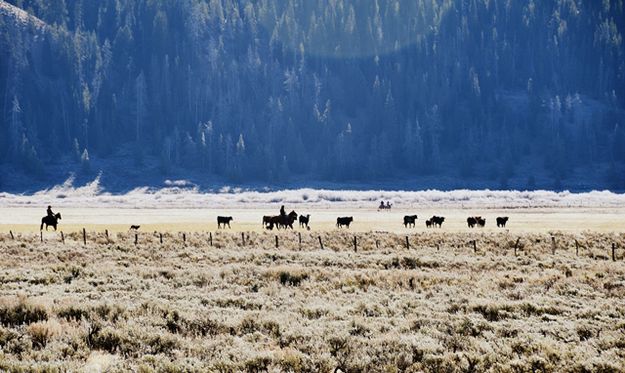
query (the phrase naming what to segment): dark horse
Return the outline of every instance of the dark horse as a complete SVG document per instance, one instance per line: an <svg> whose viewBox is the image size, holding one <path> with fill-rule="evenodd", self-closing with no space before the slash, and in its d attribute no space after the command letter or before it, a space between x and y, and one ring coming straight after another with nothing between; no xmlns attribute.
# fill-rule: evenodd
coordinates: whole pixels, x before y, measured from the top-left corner
<svg viewBox="0 0 625 373"><path fill-rule="evenodd" d="M283 215L273 216L269 218L269 224L268 229L272 229L274 225L278 228L289 228L293 229L293 223L297 220L298 215L295 211L291 211L288 215L282 216ZM263 223L265 220L263 218Z"/></svg>
<svg viewBox="0 0 625 373"><path fill-rule="evenodd" d="M48 226L52 226L56 232L57 228L58 222L58 220L61 220L61 213L57 213L53 216L46 216L41 219L41 223L40 230L43 230L44 223L46 226L46 230L48 230Z"/></svg>

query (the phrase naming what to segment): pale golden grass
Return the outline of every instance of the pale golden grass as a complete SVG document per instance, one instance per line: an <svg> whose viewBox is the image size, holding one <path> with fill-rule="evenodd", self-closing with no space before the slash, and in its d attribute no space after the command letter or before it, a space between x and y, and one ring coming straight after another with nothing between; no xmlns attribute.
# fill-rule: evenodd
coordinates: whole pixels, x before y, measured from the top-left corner
<svg viewBox="0 0 625 373"><path fill-rule="evenodd" d="M515 372L614 372L625 371L625 235L618 233L527 233L476 231L465 233L431 231L408 234L410 249L405 248L406 234L343 231L301 232L301 247L298 232L244 232L212 232L213 246L208 233L198 232L176 233L164 233L162 246L158 232L140 232L138 245L134 245L134 233L110 232L108 240L102 232L89 232L86 247L79 232L67 233L65 245L52 235L42 244L38 234L20 233L16 240L0 234L0 371L19 372L231 371L348 372L444 372L498 371ZM616 263L611 258L611 243L617 244ZM326 249L320 250L319 236Z"/></svg>

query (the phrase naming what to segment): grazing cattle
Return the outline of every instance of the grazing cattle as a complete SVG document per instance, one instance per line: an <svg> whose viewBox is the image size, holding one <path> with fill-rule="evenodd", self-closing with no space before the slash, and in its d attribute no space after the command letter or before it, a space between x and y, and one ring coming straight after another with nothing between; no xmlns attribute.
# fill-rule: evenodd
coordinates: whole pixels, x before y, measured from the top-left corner
<svg viewBox="0 0 625 373"><path fill-rule="evenodd" d="M46 230L48 230L48 226L52 226L56 232L57 228L58 222L58 220L61 220L61 215L60 213L56 213L55 215L50 216L46 216L41 219L41 223L40 230L43 230L44 223L46 226Z"/></svg>
<svg viewBox="0 0 625 373"><path fill-rule="evenodd" d="M338 217L337 220L336 226L339 228L343 227L341 226L345 226L348 228L353 221L353 217Z"/></svg>
<svg viewBox="0 0 625 373"><path fill-rule="evenodd" d="M432 227L432 223L431 219L429 219L425 221L426 227L426 228L430 228Z"/></svg>
<svg viewBox="0 0 625 373"><path fill-rule="evenodd" d="M505 227L507 222L509 218L507 217L497 217L496 219L498 228L499 227Z"/></svg>
<svg viewBox="0 0 625 373"><path fill-rule="evenodd" d="M469 228L474 228L474 227L477 223L477 221L475 217L468 217L467 220L467 224Z"/></svg>
<svg viewBox="0 0 625 373"><path fill-rule="evenodd" d="M229 217L218 216L217 218L218 226L218 230L223 224L223 227L224 229L227 224L228 228L231 228L230 223L233 219L230 215Z"/></svg>
<svg viewBox="0 0 625 373"><path fill-rule="evenodd" d="M131 225L130 228L130 230L138 230L140 227L140 225Z"/></svg>
<svg viewBox="0 0 625 373"><path fill-rule="evenodd" d="M409 216L404 216L403 220L404 222L404 226L406 227L410 226L415 227L415 222L417 219L417 215L411 215Z"/></svg>
<svg viewBox="0 0 625 373"><path fill-rule="evenodd" d="M263 216L262 221L263 226L267 228L267 229L271 229L273 228L273 224L271 224L271 222L272 216Z"/></svg>
<svg viewBox="0 0 625 373"><path fill-rule="evenodd" d="M467 220L467 224L469 228L473 228L477 225L481 227L484 227L486 223L486 220L480 216L477 216L473 217L468 217Z"/></svg>
<svg viewBox="0 0 625 373"><path fill-rule="evenodd" d="M431 221L431 222L434 227L438 226L440 229L442 226L443 221L444 223L445 217L434 216L430 219Z"/></svg>
<svg viewBox="0 0 625 373"><path fill-rule="evenodd" d="M310 216L309 214L307 215L300 215L299 218L299 223L300 227L306 226L308 229L308 225Z"/></svg>

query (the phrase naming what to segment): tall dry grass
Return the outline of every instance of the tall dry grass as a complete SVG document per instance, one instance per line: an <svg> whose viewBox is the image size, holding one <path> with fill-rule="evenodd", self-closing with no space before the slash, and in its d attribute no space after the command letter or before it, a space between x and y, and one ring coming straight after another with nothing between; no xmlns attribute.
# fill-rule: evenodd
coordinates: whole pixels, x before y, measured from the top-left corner
<svg viewBox="0 0 625 373"><path fill-rule="evenodd" d="M157 233L140 233L138 245L134 245L134 235L89 233L87 246L82 245L82 233L67 234L65 245L50 236L41 244L38 236L23 234L16 240L0 236L0 371L18 372L107 371L166 371L413 372L535 371L552 372L625 371L625 272L623 235L586 232L575 235L556 232L518 236L502 233L457 233L429 232L409 235L410 250L406 249L405 236L380 232L357 235L356 252L351 232L302 233L301 249L297 232L248 233L243 247L240 233L214 232L210 247L208 233L187 233L185 243L181 233L165 233L162 246ZM611 261L611 243L618 244L617 261ZM319 248L318 236L326 249ZM279 248L274 245L278 233Z"/></svg>

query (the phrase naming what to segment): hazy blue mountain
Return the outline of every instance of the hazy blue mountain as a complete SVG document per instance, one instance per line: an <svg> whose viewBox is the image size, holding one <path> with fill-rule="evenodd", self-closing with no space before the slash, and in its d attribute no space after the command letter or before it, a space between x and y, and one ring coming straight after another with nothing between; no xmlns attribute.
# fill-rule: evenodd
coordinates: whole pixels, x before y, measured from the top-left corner
<svg viewBox="0 0 625 373"><path fill-rule="evenodd" d="M0 0L0 190L28 190L61 182L74 172L80 180L92 179L102 171L101 183L111 189L160 184L166 179L185 178L203 186L224 183L247 185L337 185L415 188L495 188L600 189L625 190L625 48L623 38L625 7L622 0L368 0L190 0L168 1L138 0Z"/></svg>

